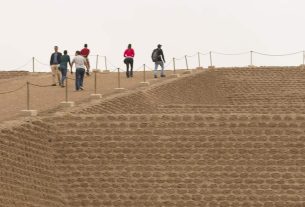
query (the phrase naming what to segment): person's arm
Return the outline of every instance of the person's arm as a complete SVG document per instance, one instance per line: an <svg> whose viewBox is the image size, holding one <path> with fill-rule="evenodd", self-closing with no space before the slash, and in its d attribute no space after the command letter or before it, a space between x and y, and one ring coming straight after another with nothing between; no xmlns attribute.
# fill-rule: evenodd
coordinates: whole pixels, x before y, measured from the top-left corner
<svg viewBox="0 0 305 207"><path fill-rule="evenodd" d="M155 51L154 49L151 55L152 62L153 60L154 62L153 55Z"/></svg>
<svg viewBox="0 0 305 207"><path fill-rule="evenodd" d="M89 65L86 59L84 57L84 64L86 68L88 73L89 73Z"/></svg>
<svg viewBox="0 0 305 207"><path fill-rule="evenodd" d="M70 60L70 56L68 56L68 61L70 66L71 74L73 73L72 68L72 64Z"/></svg>
<svg viewBox="0 0 305 207"><path fill-rule="evenodd" d="M50 65L52 65L53 54L52 53L50 60Z"/></svg>
<svg viewBox="0 0 305 207"><path fill-rule="evenodd" d="M73 60L71 64L71 75L73 72L73 66L75 62L73 58Z"/></svg>
<svg viewBox="0 0 305 207"><path fill-rule="evenodd" d="M124 54L123 56L126 57L127 49L126 51L125 49Z"/></svg>
<svg viewBox="0 0 305 207"><path fill-rule="evenodd" d="M134 49L132 49L132 57L136 56L135 55Z"/></svg>
<svg viewBox="0 0 305 207"><path fill-rule="evenodd" d="M164 64L166 62L165 59L163 52L163 50L161 50L161 54Z"/></svg>
<svg viewBox="0 0 305 207"><path fill-rule="evenodd" d="M57 57L58 59L58 64L62 63L61 62L61 60L62 54L60 53L59 52Z"/></svg>

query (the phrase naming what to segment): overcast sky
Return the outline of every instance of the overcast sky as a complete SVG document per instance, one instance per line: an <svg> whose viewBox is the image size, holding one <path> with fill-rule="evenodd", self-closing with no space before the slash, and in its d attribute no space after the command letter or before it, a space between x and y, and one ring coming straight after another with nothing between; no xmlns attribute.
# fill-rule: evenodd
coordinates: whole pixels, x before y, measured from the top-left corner
<svg viewBox="0 0 305 207"><path fill-rule="evenodd" d="M132 44L136 53L135 63L136 68L145 63L152 66L150 58L151 53L158 43L162 44L166 59L169 63L173 57L182 57L186 55L193 55L199 51L203 53L213 51L228 53L235 53L253 50L266 53L277 54L301 51L305 48L305 23L304 0L166 0L82 0L2 0L0 9L1 29L0 37L1 55L0 69L13 69L26 63L34 56L43 63L48 63L54 45L58 45L62 52L65 48L72 56L76 50L81 49L84 43L88 43L92 55L106 55L111 63L116 66L122 66L123 52L128 43ZM252 62L257 65L298 65L302 63L302 53L287 57L267 57L255 55ZM217 66L242 66L249 65L250 59L249 54L238 56L224 56L214 54L213 63ZM209 63L208 56L202 56L202 64L206 67ZM197 57L189 59L190 65L194 67L197 63ZM46 72L49 67L37 64L37 68ZM184 61L178 61L176 67L184 68ZM95 69L95 57L91 57L91 63ZM99 66L102 69L104 64L101 59ZM32 65L28 64L24 69L30 69Z"/></svg>

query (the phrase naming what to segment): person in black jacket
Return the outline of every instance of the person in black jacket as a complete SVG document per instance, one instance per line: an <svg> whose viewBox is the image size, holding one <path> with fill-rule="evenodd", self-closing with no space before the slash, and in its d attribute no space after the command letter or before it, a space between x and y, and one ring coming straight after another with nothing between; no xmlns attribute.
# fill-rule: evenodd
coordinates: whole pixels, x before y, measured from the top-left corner
<svg viewBox="0 0 305 207"><path fill-rule="evenodd" d="M154 78L157 78L157 73L158 67L160 64L161 68L161 77L165 77L164 70L164 66L165 60L163 52L162 48L161 50L162 45L158 44L157 48L153 50L151 57L153 62L155 63Z"/></svg>
<svg viewBox="0 0 305 207"><path fill-rule="evenodd" d="M50 64L52 73L52 80L53 82L52 86L56 86L56 78L57 76L57 80L60 86L60 77L59 64L61 63L61 59L62 55L59 51L58 53L58 46L56 46L55 45L54 50L56 52L52 53L50 60Z"/></svg>

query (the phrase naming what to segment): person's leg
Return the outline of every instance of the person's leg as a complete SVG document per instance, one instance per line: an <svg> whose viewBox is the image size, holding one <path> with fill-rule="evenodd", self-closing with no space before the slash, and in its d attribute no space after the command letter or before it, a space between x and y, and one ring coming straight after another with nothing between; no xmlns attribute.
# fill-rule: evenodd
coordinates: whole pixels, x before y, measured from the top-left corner
<svg viewBox="0 0 305 207"><path fill-rule="evenodd" d="M162 61L160 61L161 71L161 77L165 77L164 70L164 62Z"/></svg>
<svg viewBox="0 0 305 207"><path fill-rule="evenodd" d="M56 85L56 81L55 77L56 71L56 65L51 65L52 79L52 85Z"/></svg>
<svg viewBox="0 0 305 207"><path fill-rule="evenodd" d="M60 75L60 71L58 65L56 65L56 71L55 69L56 72L57 80L60 85L61 78Z"/></svg>
<svg viewBox="0 0 305 207"><path fill-rule="evenodd" d="M130 68L131 66L130 72L130 76L133 77L133 65L134 61L131 57L130 60Z"/></svg>
<svg viewBox="0 0 305 207"><path fill-rule="evenodd" d="M65 80L67 77L67 68L61 68L62 79L61 80L61 86L64 86L65 84Z"/></svg>
<svg viewBox="0 0 305 207"><path fill-rule="evenodd" d="M154 76L156 79L157 77L157 73L158 65L158 61L155 62Z"/></svg>
<svg viewBox="0 0 305 207"><path fill-rule="evenodd" d="M80 69L80 89L83 90L83 82L85 73L85 69L81 68L83 69Z"/></svg>
<svg viewBox="0 0 305 207"><path fill-rule="evenodd" d="M75 75L75 85L77 92L80 88L80 72L79 68L76 68Z"/></svg>
<svg viewBox="0 0 305 207"><path fill-rule="evenodd" d="M126 77L129 78L129 62L127 58L125 59L126 69Z"/></svg>
<svg viewBox="0 0 305 207"><path fill-rule="evenodd" d="M88 64L88 70L90 70L90 66L91 68L90 63L90 62L88 57L86 57L86 60Z"/></svg>

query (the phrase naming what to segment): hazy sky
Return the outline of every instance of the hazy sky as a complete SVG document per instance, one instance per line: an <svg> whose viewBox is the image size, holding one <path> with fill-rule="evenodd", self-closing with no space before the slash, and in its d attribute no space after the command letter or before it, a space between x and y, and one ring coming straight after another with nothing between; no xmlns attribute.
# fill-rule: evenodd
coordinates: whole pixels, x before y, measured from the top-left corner
<svg viewBox="0 0 305 207"><path fill-rule="evenodd" d="M132 43L136 53L135 64L136 68L145 63L152 66L150 58L151 53L158 43L163 44L163 49L168 63L174 57L181 57L187 54L192 55L199 51L203 52L214 51L229 53L235 53L253 50L273 54L289 53L305 49L305 23L304 0L166 0L82 0L0 0L1 37L0 41L1 51L0 69L13 69L26 63L34 56L43 63L48 63L54 45L58 45L61 51L67 49L72 56L76 50L81 49L84 43L88 43L92 54L107 55L108 59L116 66L122 66L122 54L128 43ZM288 57L265 57L255 54L253 62L257 65L298 65L302 63L302 54ZM250 58L248 54L239 56L232 56L212 55L215 66L244 66L249 64ZM192 67L197 65L197 57L188 59ZM208 63L208 56L202 56L202 63L205 67ZM37 63L39 70L47 71L48 67ZM177 67L184 68L184 61L177 62ZM95 69L95 57L91 57L91 62ZM32 65L28 64L24 69L30 69ZM101 60L99 67L104 67Z"/></svg>

